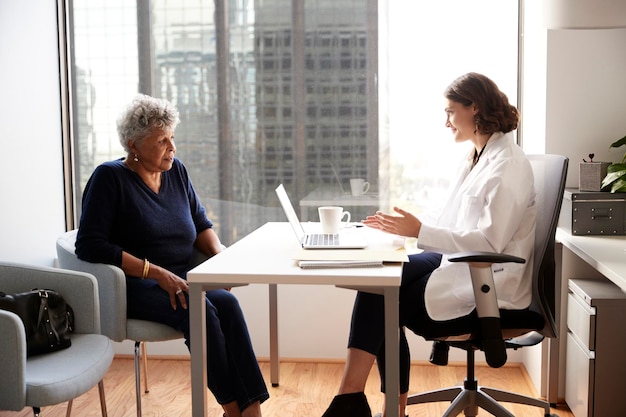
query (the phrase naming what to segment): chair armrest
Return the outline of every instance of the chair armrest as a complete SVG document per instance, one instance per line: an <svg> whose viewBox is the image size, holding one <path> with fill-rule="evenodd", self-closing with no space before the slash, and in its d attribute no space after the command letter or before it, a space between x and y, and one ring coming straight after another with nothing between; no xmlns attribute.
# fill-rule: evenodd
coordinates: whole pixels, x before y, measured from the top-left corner
<svg viewBox="0 0 626 417"><path fill-rule="evenodd" d="M465 262L469 263L471 277L476 306L476 310L480 325L482 345L486 360L489 366L496 368L504 365L507 360L506 346L502 334L497 297L491 264L508 262L525 263L525 259L514 256L503 254L484 252L464 252L452 255L447 259L451 262Z"/></svg>
<svg viewBox="0 0 626 417"><path fill-rule="evenodd" d="M94 276L87 273L56 268L0 262L0 288L7 293L15 293L28 291L34 288L42 288L55 290L61 294L74 311L75 320L74 333L100 333L100 309L98 295L98 284Z"/></svg>
<svg viewBox="0 0 626 417"><path fill-rule="evenodd" d="M201 252L196 248L194 247L192 256L188 264L188 269L192 269L199 265L210 258L212 256L208 256ZM226 246L222 244L221 246L223 251L227 248Z"/></svg>
<svg viewBox="0 0 626 417"><path fill-rule="evenodd" d="M26 393L25 379L26 365L26 338L23 325L20 318L16 314L4 310L0 310L0 351L0 367L2 370L2 378L0 378L0 409L18 411L24 408Z"/></svg>
<svg viewBox="0 0 626 417"><path fill-rule="evenodd" d="M92 263L79 259L75 254L75 248L76 230L72 230L58 238L56 244L59 267L76 271L82 271L92 274L98 282L100 309L100 315L103 319L101 323L101 333L118 342L126 340L127 301L126 296L126 277L122 270L115 266L106 264Z"/></svg>
<svg viewBox="0 0 626 417"><path fill-rule="evenodd" d="M192 269L199 265L205 261L210 258L210 257L204 254L194 247L192 256L188 264L188 269Z"/></svg>
<svg viewBox="0 0 626 417"><path fill-rule="evenodd" d="M509 262L520 263L525 263L524 259L516 256L505 254L486 252L472 251L474 252L462 252L456 253L448 257L449 262L472 262L495 263L505 263Z"/></svg>
<svg viewBox="0 0 626 417"><path fill-rule="evenodd" d="M485 252L460 252L447 257L450 262L464 262L469 263L471 277L477 309L477 314L479 318L488 317L500 317L492 271L491 264L512 262L517 263L526 263L523 258L505 254Z"/></svg>

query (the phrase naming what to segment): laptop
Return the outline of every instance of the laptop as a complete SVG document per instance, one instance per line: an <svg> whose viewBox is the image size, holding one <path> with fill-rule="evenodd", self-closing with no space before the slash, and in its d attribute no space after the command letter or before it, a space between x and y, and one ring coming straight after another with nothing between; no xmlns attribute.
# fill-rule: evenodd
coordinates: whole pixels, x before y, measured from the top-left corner
<svg viewBox="0 0 626 417"><path fill-rule="evenodd" d="M319 233L309 234L305 233L304 229L284 188L282 183L275 190L287 218L292 227L301 246L305 249L359 249L367 247L367 242L362 236L350 234L345 235L341 234L329 234Z"/></svg>

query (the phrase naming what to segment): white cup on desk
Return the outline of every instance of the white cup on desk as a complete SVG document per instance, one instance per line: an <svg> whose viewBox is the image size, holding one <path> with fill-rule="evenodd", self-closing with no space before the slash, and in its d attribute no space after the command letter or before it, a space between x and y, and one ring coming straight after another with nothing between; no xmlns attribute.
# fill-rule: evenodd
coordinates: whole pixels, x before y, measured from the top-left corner
<svg viewBox="0 0 626 417"><path fill-rule="evenodd" d="M350 181L351 192L353 196L358 197L356 196L361 196L366 193L369 189L371 184L364 179L362 178L351 178Z"/></svg>
<svg viewBox="0 0 626 417"><path fill-rule="evenodd" d="M346 226L350 222L351 216L349 211L344 211L342 206L323 206L318 208L319 217L323 233L337 234L341 228ZM345 218L345 222L341 221Z"/></svg>

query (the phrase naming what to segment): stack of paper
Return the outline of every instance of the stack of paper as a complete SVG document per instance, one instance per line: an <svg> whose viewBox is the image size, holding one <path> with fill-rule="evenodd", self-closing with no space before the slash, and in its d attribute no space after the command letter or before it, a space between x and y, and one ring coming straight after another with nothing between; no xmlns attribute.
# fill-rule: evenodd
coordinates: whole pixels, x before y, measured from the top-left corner
<svg viewBox="0 0 626 417"><path fill-rule="evenodd" d="M304 269L313 268L351 268L374 267L383 267L383 261L372 261L350 260L300 260L298 263L299 266Z"/></svg>

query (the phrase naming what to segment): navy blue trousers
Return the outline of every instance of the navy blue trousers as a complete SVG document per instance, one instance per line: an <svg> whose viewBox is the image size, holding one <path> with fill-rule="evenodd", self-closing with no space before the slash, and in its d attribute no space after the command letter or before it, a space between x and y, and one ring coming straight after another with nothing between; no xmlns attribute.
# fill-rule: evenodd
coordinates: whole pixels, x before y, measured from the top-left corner
<svg viewBox="0 0 626 417"><path fill-rule="evenodd" d="M399 300L400 347L399 355L400 365L400 393L408 393L410 366L410 352L404 329L406 327L415 333L428 339L444 335L460 332L469 325L472 315L446 321L435 321L428 316L425 306L424 293L426 285L431 274L441 263L441 254L424 252L409 256L409 262L404 264L400 289ZM358 292L354 306L352 317L348 347L361 349L376 356L382 383L381 391L385 392L384 307L384 299L382 295Z"/></svg>
<svg viewBox="0 0 626 417"><path fill-rule="evenodd" d="M213 290L206 293L206 324L208 356L207 360L208 386L219 404L225 404L236 401L241 411L256 401L262 402L270 398L252 346L244 316L237 299L232 293L226 290ZM174 311L171 306L168 293L156 285L147 288L137 278L127 278L127 294L128 306L127 317L132 318L153 321L168 325L182 332L188 349L190 344L189 310L180 306Z"/></svg>

